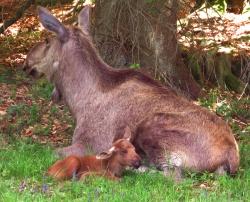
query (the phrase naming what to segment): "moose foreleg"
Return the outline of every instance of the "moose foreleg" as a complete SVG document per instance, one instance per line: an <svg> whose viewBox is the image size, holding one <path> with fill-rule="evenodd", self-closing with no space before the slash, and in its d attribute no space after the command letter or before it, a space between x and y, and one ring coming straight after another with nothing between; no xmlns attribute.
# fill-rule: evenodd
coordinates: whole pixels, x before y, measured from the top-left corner
<svg viewBox="0 0 250 202"><path fill-rule="evenodd" d="M54 103L61 104L62 102L62 96L59 90L55 87L52 92L51 97L51 98Z"/></svg>
<svg viewBox="0 0 250 202"><path fill-rule="evenodd" d="M76 144L72 144L72 145L67 147L59 148L56 150L56 154L60 157L66 157L72 155L79 156L83 156L84 154L84 146L82 144L74 143Z"/></svg>

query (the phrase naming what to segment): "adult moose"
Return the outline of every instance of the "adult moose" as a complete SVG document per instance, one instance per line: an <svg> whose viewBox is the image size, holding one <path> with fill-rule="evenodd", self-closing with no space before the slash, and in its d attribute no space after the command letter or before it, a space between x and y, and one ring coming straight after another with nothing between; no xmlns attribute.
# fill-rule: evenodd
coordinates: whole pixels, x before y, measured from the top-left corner
<svg viewBox="0 0 250 202"><path fill-rule="evenodd" d="M106 64L99 56L91 40L89 30L89 7L85 7L78 16L79 27L67 27L62 24L45 8L39 7L38 12L41 23L48 30L55 33L55 37L40 43L33 48L27 56L24 66L27 72L38 77L44 74L55 86L54 94L57 98L60 94L76 120L76 125L71 146L60 149L59 153L65 156L72 154L83 155L88 147L97 153L110 147L112 142L120 138L118 134L122 134L127 126L132 130L132 142L140 154L145 154L148 159L158 167L166 172L172 167L177 171L186 168L196 171L218 171L233 174L237 172L239 164L239 153L237 144L231 131L225 122L215 115L177 95L150 78L140 73L130 69L115 69Z"/></svg>

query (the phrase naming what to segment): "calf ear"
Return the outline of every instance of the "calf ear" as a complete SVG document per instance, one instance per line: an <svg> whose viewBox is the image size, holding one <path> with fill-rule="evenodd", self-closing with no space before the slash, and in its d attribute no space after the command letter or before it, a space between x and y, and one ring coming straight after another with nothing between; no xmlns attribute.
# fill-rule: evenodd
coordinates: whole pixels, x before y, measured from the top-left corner
<svg viewBox="0 0 250 202"><path fill-rule="evenodd" d="M43 26L48 30L52 32L56 33L56 34L60 41L65 42L68 40L68 32L67 30L61 22L49 12L46 8L39 6L38 7L38 13L39 19Z"/></svg>
<svg viewBox="0 0 250 202"><path fill-rule="evenodd" d="M79 28L87 34L89 35L90 31L90 11L91 7L88 5L86 5L81 11L78 16L78 24Z"/></svg>
<svg viewBox="0 0 250 202"><path fill-rule="evenodd" d="M131 138L132 136L130 128L127 126L126 127L124 131L123 139L128 139L126 140L131 141Z"/></svg>
<svg viewBox="0 0 250 202"><path fill-rule="evenodd" d="M110 158L115 151L115 147L113 147L106 152L101 152L100 154L96 155L96 158L99 159L106 159Z"/></svg>

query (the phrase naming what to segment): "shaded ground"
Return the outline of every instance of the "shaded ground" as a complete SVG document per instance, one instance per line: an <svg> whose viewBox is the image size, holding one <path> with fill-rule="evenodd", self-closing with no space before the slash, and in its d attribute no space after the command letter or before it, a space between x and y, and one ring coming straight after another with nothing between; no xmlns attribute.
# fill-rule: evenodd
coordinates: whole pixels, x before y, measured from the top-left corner
<svg viewBox="0 0 250 202"><path fill-rule="evenodd" d="M34 81L26 76L21 70L6 69L6 66L0 66L0 92L1 96L0 101L0 133L9 140L16 138L30 138L41 143L51 143L55 145L68 144L70 139L71 139L69 134L73 134L73 120L66 108L62 106L53 105L50 100L50 97L53 87L44 80Z"/></svg>
<svg viewBox="0 0 250 202"><path fill-rule="evenodd" d="M188 16L185 20L181 20L180 23L178 35L180 44L187 48L191 48L192 51L196 50L203 51L209 51L215 48L220 52L232 53L234 56L245 53L247 57L250 56L250 24L249 20L250 16L250 12L247 12L241 15L238 15L230 13L220 14L212 9L208 9L195 12Z"/></svg>
<svg viewBox="0 0 250 202"><path fill-rule="evenodd" d="M4 35L0 35L0 121L0 134L4 136L8 139L17 138L30 138L41 143L50 143L54 145L62 145L69 144L73 130L73 120L64 106L53 105L50 99L51 92L53 87L44 79L36 81L24 74L22 70L22 65L28 51L34 44L48 36L49 34L42 31L41 27L38 22L35 8L31 7L19 21L7 29ZM3 8L4 17L10 17L14 15L15 11L20 4L15 3L15 1L5 1L0 3ZM58 16L62 15L70 8L66 5L64 11L65 12L59 11L61 7L55 7L54 10Z"/></svg>
<svg viewBox="0 0 250 202"><path fill-rule="evenodd" d="M181 49L188 59L187 63L191 69L196 68L193 63L190 66L190 60L195 60L201 70L197 70L204 74L198 77L205 77L208 81L210 76L216 72L217 75L213 76L218 78L223 76L221 72L226 71L226 68L242 81L249 86L250 80L250 20L250 12L248 8L246 8L246 12L241 15L238 15L230 13L225 13L223 14L218 12L212 8L207 9L203 8L191 14L184 19L179 20L178 33L178 39ZM224 70L220 69L216 71L216 68L224 68ZM219 61L223 59L224 65ZM217 67L221 65L224 67ZM212 79L216 81L216 78Z"/></svg>

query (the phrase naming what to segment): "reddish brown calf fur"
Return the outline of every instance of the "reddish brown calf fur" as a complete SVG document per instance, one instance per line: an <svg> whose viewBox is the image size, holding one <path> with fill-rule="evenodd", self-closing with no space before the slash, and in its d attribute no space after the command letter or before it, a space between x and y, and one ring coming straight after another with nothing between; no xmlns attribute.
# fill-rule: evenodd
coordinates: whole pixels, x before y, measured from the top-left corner
<svg viewBox="0 0 250 202"><path fill-rule="evenodd" d="M140 166L140 158L136 152L134 146L126 139L121 139L113 143L113 147L106 153L105 151L98 156L86 156L82 157L76 156L69 156L63 160L59 160L48 169L48 175L53 177L59 180L66 180L71 179L75 177L81 180L87 176L92 175L104 176L110 179L114 180L118 180L121 176L123 169L127 166L132 166L136 168Z"/></svg>

